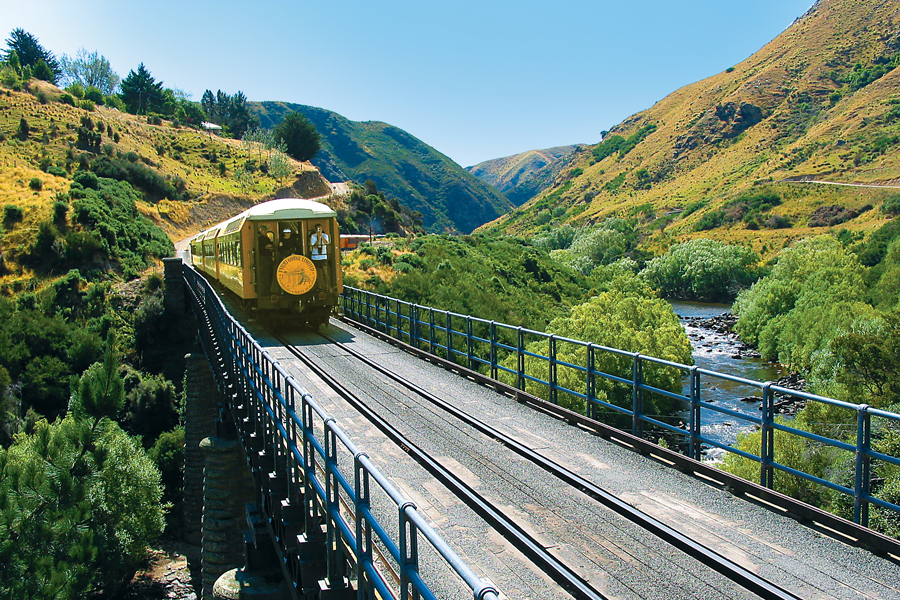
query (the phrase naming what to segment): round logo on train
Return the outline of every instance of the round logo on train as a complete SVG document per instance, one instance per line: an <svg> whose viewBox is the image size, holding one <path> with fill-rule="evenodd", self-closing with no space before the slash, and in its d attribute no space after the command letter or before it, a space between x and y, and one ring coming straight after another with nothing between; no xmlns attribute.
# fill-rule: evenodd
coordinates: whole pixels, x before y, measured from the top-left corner
<svg viewBox="0 0 900 600"><path fill-rule="evenodd" d="M285 292L294 295L301 295L310 291L315 283L317 274L313 262L307 257L300 255L291 255L283 260L278 266L276 276L278 283Z"/></svg>

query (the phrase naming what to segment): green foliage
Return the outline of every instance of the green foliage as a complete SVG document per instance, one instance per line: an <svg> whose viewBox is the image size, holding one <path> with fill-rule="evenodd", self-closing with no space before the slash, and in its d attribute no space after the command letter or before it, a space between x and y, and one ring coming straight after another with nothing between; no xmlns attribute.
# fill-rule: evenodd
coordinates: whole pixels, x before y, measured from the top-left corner
<svg viewBox="0 0 900 600"><path fill-rule="evenodd" d="M150 167L133 160L129 160L129 153L120 158L114 158L107 156L101 156L93 160L90 164L90 168L98 176L116 180L128 183L144 192L152 200L157 200L165 198L172 200L182 199L186 193L186 184L182 179L169 180Z"/></svg>
<svg viewBox="0 0 900 600"><path fill-rule="evenodd" d="M51 82L55 81L56 76L47 64L41 59L39 59L33 70L33 76L38 79Z"/></svg>
<svg viewBox="0 0 900 600"><path fill-rule="evenodd" d="M662 296L669 298L694 299L715 301L733 298L739 290L750 285L757 278L759 257L754 251L743 246L735 246L708 239L695 239L674 246L665 254L650 261L640 274L652 287L659 290Z"/></svg>
<svg viewBox="0 0 900 600"><path fill-rule="evenodd" d="M894 195L886 199L885 199L880 209L882 213L894 216L900 215L900 195Z"/></svg>
<svg viewBox="0 0 900 600"><path fill-rule="evenodd" d="M367 181L365 190L356 187L352 192L348 200L348 210L338 210L338 219L342 231L349 233L379 234L411 232L422 231L422 215L416 211L411 211L408 207L404 206L395 198L390 198L378 191L374 182Z"/></svg>
<svg viewBox="0 0 900 600"><path fill-rule="evenodd" d="M12 227L16 223L21 222L24 216L24 212L20 206L8 204L4 206L3 220L4 226L8 229Z"/></svg>
<svg viewBox="0 0 900 600"><path fill-rule="evenodd" d="M60 65L63 76L72 83L80 85L89 92L92 87L102 96L112 95L120 83L120 78L113 70L108 60L97 52L89 53L81 47L73 58L63 54L60 60ZM99 104L104 104L103 98L98 100L87 96Z"/></svg>
<svg viewBox="0 0 900 600"><path fill-rule="evenodd" d="M129 113L142 115L152 112L158 112L163 105L165 98L163 93L162 82L157 82L146 68L143 63L139 63L137 71L132 70L125 79L121 81L121 88L120 97Z"/></svg>
<svg viewBox="0 0 900 600"><path fill-rule="evenodd" d="M34 434L20 437L9 450L0 450L0 566L0 595L9 598L81 598L100 590L112 593L143 556L144 548L162 532L165 506L161 504L160 474L136 443L109 419L91 420L71 414L51 425L44 421L37 423Z"/></svg>
<svg viewBox="0 0 900 600"><path fill-rule="evenodd" d="M846 250L838 240L830 236L821 236L800 241L793 247L783 251L771 272L738 296L733 308L739 319L735 329L746 343L757 344L764 358L779 361L797 370L814 368L814 361L822 360L832 338L840 331L849 329L853 319L873 314L873 309L865 302L864 271L854 255Z"/></svg>
<svg viewBox="0 0 900 600"><path fill-rule="evenodd" d="M311 122L301 112L293 111L287 114L275 129L274 136L285 144L288 154L299 161L307 161L312 159L319 150L320 136Z"/></svg>
<svg viewBox="0 0 900 600"><path fill-rule="evenodd" d="M774 433L774 460L780 464L822 478L828 478L830 465L834 463L837 453L834 449L813 442L797 435L777 430ZM829 498L828 489L806 479L776 469L774 477L774 490L815 506L823 506ZM760 467L757 462L732 453L728 453L721 468L725 471L749 481L760 482ZM737 449L759 457L761 450L761 432L757 430L739 434L736 445ZM783 417L776 417L776 423L787 426L809 431L802 418L787 422Z"/></svg>
<svg viewBox="0 0 900 600"><path fill-rule="evenodd" d="M165 233L138 211L136 205L139 195L129 184L100 177L98 181L98 190L81 188L84 196L72 202L73 220L84 228L83 233L95 241L109 257L117 259L128 274L136 274L147 267L152 259L167 257L172 251L172 245ZM69 242L76 242L80 240L67 237L65 249L70 250ZM73 183L74 190L81 186ZM88 244L82 248L93 246Z"/></svg>
<svg viewBox="0 0 900 600"><path fill-rule="evenodd" d="M568 307L583 301L585 290L589 287L588 280L551 259L545 252L529 246L524 240L506 237L497 239L476 236L463 238L429 236L418 238L409 243L409 249L416 254L399 254L395 260L416 267L395 277L389 286L378 289L406 301L507 323L541 329L554 318L568 312Z"/></svg>
<svg viewBox="0 0 900 600"><path fill-rule="evenodd" d="M251 113L246 96L241 90L232 96L219 90L214 95L210 90L206 90L201 99L200 108L211 122L221 125L235 138L239 139L243 137L246 132L259 126L259 119Z"/></svg>
<svg viewBox="0 0 900 600"><path fill-rule="evenodd" d="M33 177L29 182L29 188L35 191L40 191L43 187L43 181L37 177Z"/></svg>
<svg viewBox="0 0 900 600"><path fill-rule="evenodd" d="M161 480L164 487L163 501L174 504L182 500L183 490L184 456L185 439L183 427L177 427L172 430L161 435L147 452L148 457L155 465L161 474Z"/></svg>
<svg viewBox="0 0 900 600"><path fill-rule="evenodd" d="M878 408L886 408L900 402L900 313L895 311L886 314L882 317L864 321L857 318L846 333L834 337L830 343L830 349L836 360L836 380L847 387L851 397L865 398L866 402Z"/></svg>
<svg viewBox="0 0 900 600"><path fill-rule="evenodd" d="M657 129L657 124L647 124L638 129L637 131L627 138L617 135L608 136L592 150L594 158L598 162L611 155L616 152L618 152L620 160L649 135Z"/></svg>
<svg viewBox="0 0 900 600"><path fill-rule="evenodd" d="M613 288L571 309L570 313L551 322L546 331L561 337L580 340L688 365L692 364L691 347L677 316L667 302L638 293L630 293ZM652 386L679 393L682 385L680 370L646 363L643 373L644 382ZM601 351L595 351L595 367L599 371L628 379L632 378L633 360L631 356ZM630 387L597 377L595 386L597 398L624 408L632 407L632 392ZM583 394L587 391L584 374L578 370L562 366L557 369L558 385ZM671 399L647 393L644 400L644 412L655 416L675 414L679 407ZM579 365L587 365L586 347L560 344L557 350L558 361ZM526 355L525 370L528 375L549 381L549 362ZM559 405L587 415L585 401L577 396L560 394ZM527 352L548 357L548 341L540 341L528 345ZM527 381L526 391L543 398L548 399L547 387ZM612 286L619 288L628 288L626 281L634 276L621 275ZM514 353L504 361L504 366L515 370L517 357ZM514 386L515 375L503 372L501 378ZM609 414L607 421L617 422L616 416Z"/></svg>
<svg viewBox="0 0 900 600"><path fill-rule="evenodd" d="M886 255L889 244L900 237L900 220L892 220L881 227L870 235L863 245L853 248L859 258L860 263L866 266L875 266L882 262Z"/></svg>
<svg viewBox="0 0 900 600"><path fill-rule="evenodd" d="M55 83L57 77L61 71L58 62L52 52L48 51L41 45L36 37L20 28L16 28L11 32L10 36L6 41L8 49L3 57L8 61L15 54L15 61L24 69L38 70L40 62L50 74L46 80ZM42 68L42 74L46 73Z"/></svg>
<svg viewBox="0 0 900 600"><path fill-rule="evenodd" d="M141 437L145 446L149 446L165 432L171 430L179 423L180 415L181 401L172 382L161 375L147 375L130 368L125 370L124 384L124 412L120 420L121 427L130 434ZM139 324L136 329L136 333L140 331Z"/></svg>
<svg viewBox="0 0 900 600"><path fill-rule="evenodd" d="M556 260L585 275L590 274L597 266L610 264L626 256L635 249L637 238L637 233L631 224L621 219L608 219L599 225L583 227L576 232L573 240L567 249L551 250L551 256ZM565 237L571 232L565 232Z"/></svg>

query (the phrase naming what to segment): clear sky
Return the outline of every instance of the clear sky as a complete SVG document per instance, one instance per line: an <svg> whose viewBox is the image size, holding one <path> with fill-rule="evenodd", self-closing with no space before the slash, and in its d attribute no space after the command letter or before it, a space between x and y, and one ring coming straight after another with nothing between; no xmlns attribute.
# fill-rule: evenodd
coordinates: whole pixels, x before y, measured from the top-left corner
<svg viewBox="0 0 900 600"><path fill-rule="evenodd" d="M527 0L380 0L270 0L209 2L197 0L0 0L0 33L4 41L17 26L37 36L44 47L58 55L74 55L80 47L103 54L122 78L142 61L156 79L199 100L205 89L245 93L251 101L279 100L326 108L355 121L377 120L400 127L464 166L525 151L575 143L597 143L601 133L680 87L716 73L752 55L811 7L813 0L553 0L542 2Z"/></svg>

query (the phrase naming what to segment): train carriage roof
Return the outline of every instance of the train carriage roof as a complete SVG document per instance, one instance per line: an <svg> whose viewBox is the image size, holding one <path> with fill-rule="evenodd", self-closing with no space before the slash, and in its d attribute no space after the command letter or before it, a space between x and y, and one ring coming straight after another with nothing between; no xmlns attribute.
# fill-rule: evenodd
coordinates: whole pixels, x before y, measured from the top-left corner
<svg viewBox="0 0 900 600"><path fill-rule="evenodd" d="M254 221L267 220L289 220L317 218L337 217L336 212L326 205L313 200L293 198L283 198L261 203L245 211L246 219Z"/></svg>

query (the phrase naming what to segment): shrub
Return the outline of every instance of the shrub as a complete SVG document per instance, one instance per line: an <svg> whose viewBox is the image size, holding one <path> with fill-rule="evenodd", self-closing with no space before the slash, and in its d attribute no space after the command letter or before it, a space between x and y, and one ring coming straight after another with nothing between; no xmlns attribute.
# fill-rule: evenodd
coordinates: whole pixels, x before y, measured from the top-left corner
<svg viewBox="0 0 900 600"><path fill-rule="evenodd" d="M78 103L78 107L84 110L91 112L95 111L95 103L90 100L85 99Z"/></svg>
<svg viewBox="0 0 900 600"><path fill-rule="evenodd" d="M739 290L748 286L756 279L759 256L747 247L729 245L715 240L695 239L672 247L667 253L650 261L641 273L642 277L665 297L684 299L722 300L734 297Z"/></svg>
<svg viewBox="0 0 900 600"><path fill-rule="evenodd" d="M74 182L85 188L95 190L99 189L99 179L97 175L89 171L78 171L73 177Z"/></svg>
<svg viewBox="0 0 900 600"><path fill-rule="evenodd" d="M880 210L885 214L895 216L900 214L900 195L896 195L890 197L885 200Z"/></svg>
<svg viewBox="0 0 900 600"><path fill-rule="evenodd" d="M56 165L52 165L47 168L46 173L59 177L66 177L67 175L65 169Z"/></svg>
<svg viewBox="0 0 900 600"><path fill-rule="evenodd" d="M75 107L75 98L71 94L67 93L63 93L59 98L60 103L66 104Z"/></svg>
<svg viewBox="0 0 900 600"><path fill-rule="evenodd" d="M3 219L4 225L8 228L14 224L22 221L24 216L22 208L15 205L6 205L4 208L4 215Z"/></svg>
<svg viewBox="0 0 900 600"><path fill-rule="evenodd" d="M30 127L26 119L23 116L20 120L19 126L17 132L18 137L22 142L28 139L30 135Z"/></svg>
<svg viewBox="0 0 900 600"><path fill-rule="evenodd" d="M29 188L35 191L39 191L42 190L43 184L42 180L37 177L33 177L29 182Z"/></svg>

